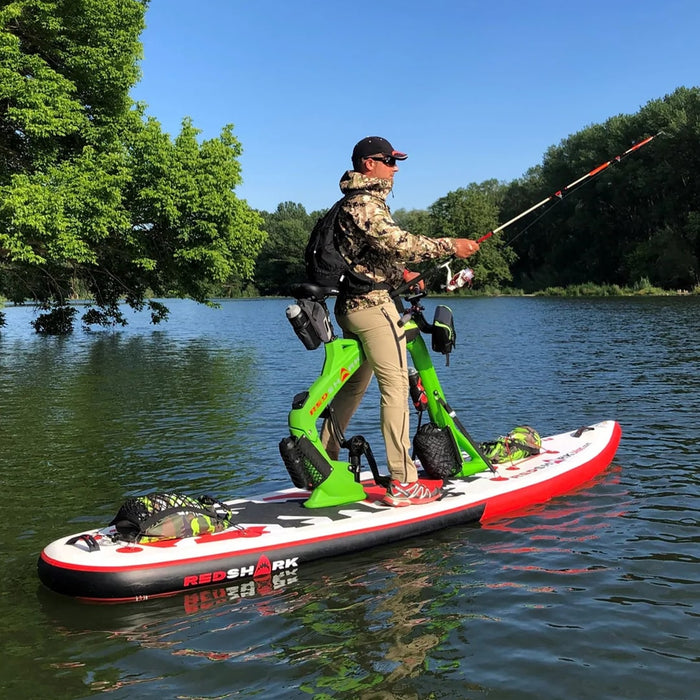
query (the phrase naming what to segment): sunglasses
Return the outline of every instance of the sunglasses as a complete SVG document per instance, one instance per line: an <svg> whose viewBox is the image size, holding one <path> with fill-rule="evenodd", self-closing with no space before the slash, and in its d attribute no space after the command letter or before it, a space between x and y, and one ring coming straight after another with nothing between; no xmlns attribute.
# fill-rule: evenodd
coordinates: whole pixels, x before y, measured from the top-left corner
<svg viewBox="0 0 700 700"><path fill-rule="evenodd" d="M376 161L381 162L390 167L394 167L396 164L396 158L392 156L372 156L365 158Z"/></svg>

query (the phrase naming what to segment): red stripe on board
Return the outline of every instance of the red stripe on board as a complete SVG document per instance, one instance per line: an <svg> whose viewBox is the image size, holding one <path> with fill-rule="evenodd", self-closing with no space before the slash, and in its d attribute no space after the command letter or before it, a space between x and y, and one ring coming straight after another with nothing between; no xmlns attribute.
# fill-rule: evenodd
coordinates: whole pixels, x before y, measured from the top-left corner
<svg viewBox="0 0 700 700"><path fill-rule="evenodd" d="M484 513L481 518L481 522L502 516L507 513L549 500L554 497L561 495L588 481L601 472L611 463L620 441L621 431L619 424L615 423L611 438L604 450L588 462L580 467L559 475L548 480L490 498L486 501Z"/></svg>
<svg viewBox="0 0 700 700"><path fill-rule="evenodd" d="M58 569L98 573L123 573L149 569L157 569L185 565L213 562L234 556L238 557L270 552L289 547L310 545L316 543L393 529L399 529L405 525L447 516L466 509L484 505L484 512L481 518L481 522L499 517L509 512L540 503L562 494L591 479L610 464L615 454L621 435L621 427L615 423L611 437L605 448L587 463L570 471L537 484L526 486L511 492L464 504L445 510L396 522L311 538L299 539L236 551L167 561L136 564L124 567L112 566L88 566L69 563L53 559L43 551L40 556L46 563ZM347 504L346 508L352 508L352 504ZM313 517L313 510L308 515Z"/></svg>
<svg viewBox="0 0 700 700"><path fill-rule="evenodd" d="M480 503L461 505L448 510L444 510L424 516L407 519L396 522L353 530L340 533L310 538L292 540L243 550L232 551L206 556L187 558L162 562L147 563L121 567L115 566L89 566L74 564L53 559L43 551L40 556L45 562L57 568L96 573L121 573L141 570L193 564L216 561L234 556L242 556L261 553L273 552L278 549L287 548L297 545L302 546L336 539L340 539L389 529L398 528L414 523L443 517L447 515L480 505ZM308 516L314 516L312 510ZM350 509L352 504L347 504Z"/></svg>

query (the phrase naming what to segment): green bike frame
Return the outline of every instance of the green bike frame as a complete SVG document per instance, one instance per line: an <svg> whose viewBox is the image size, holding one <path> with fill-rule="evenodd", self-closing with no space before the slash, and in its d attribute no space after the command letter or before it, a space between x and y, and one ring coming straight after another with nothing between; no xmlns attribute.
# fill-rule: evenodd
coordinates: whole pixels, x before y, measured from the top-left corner
<svg viewBox="0 0 700 700"><path fill-rule="evenodd" d="M350 462L331 460L321 443L317 425L323 413L348 379L360 366L365 359L360 343L354 340L336 338L324 344L325 358L321 374L308 389L295 397L288 419L290 433L296 444L301 440L306 446L310 443L316 459L321 459L325 464L310 468L314 475L311 494L304 504L308 508L334 506L365 500L366 494ZM413 307L411 317L404 326L407 337L407 348L414 365L419 374L428 399L427 409L430 420L441 428L449 428L462 459L461 465L454 477L464 477L491 468L478 447L466 432L447 402L430 355L420 331L421 327L428 327L417 308ZM420 323L415 322L418 315Z"/></svg>

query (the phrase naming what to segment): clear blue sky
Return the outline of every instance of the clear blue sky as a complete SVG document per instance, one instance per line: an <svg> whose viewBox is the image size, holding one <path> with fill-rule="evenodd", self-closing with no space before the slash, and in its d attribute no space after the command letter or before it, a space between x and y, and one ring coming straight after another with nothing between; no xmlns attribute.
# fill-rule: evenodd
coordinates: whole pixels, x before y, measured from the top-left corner
<svg viewBox="0 0 700 700"><path fill-rule="evenodd" d="M327 207L339 197L338 180L349 164L353 144L366 135L381 135L410 156L400 167L389 203L394 208L425 208L450 191L489 178L512 181L540 162L547 148L587 126L615 115L635 113L647 102L673 92L678 86L700 86L700 0L589 0L581 3L532 0L354 0L346 3L327 0L153 0L145 18L143 77L132 93L173 137L183 118L189 115L205 139L217 136L224 125L231 122L244 151L241 161L245 183L235 191L254 208L273 211L281 201L301 203L310 211Z"/></svg>

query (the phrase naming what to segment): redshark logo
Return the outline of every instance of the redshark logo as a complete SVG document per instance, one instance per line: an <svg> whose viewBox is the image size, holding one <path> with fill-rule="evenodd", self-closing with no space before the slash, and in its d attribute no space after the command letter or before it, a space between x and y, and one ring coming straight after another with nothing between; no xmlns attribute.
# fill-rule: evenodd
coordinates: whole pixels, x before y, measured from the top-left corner
<svg viewBox="0 0 700 700"><path fill-rule="evenodd" d="M259 559L256 566L253 576L254 579L259 579L263 578L270 577L272 572L272 567L269 559L263 554Z"/></svg>
<svg viewBox="0 0 700 700"><path fill-rule="evenodd" d="M343 367L340 372L340 381L343 382L350 376L350 372L345 368Z"/></svg>
<svg viewBox="0 0 700 700"><path fill-rule="evenodd" d="M265 555L261 555L255 565L251 564L229 569L204 572L185 576L183 582L183 588L187 588L238 579L252 578L260 581L280 573L298 569L298 557L271 560Z"/></svg>

